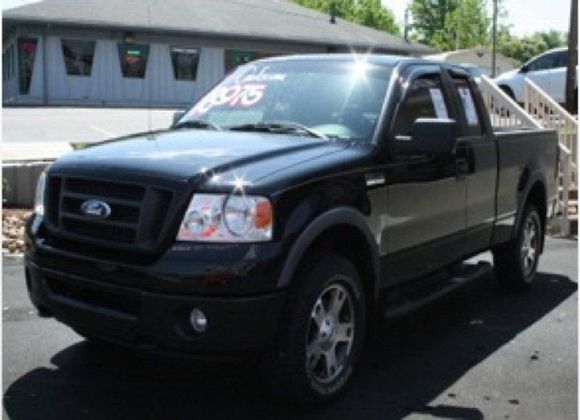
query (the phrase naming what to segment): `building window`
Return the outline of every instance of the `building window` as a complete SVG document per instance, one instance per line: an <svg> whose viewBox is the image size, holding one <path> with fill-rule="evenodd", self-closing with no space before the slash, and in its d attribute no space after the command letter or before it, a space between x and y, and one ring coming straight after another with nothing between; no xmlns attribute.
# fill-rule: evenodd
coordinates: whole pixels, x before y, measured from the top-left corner
<svg viewBox="0 0 580 420"><path fill-rule="evenodd" d="M7 82L12 78L13 72L13 46L11 45L2 55L2 66L3 78L3 82Z"/></svg>
<svg viewBox="0 0 580 420"><path fill-rule="evenodd" d="M67 74L74 76L90 76L91 73L96 42L95 41L73 40L62 40L62 48Z"/></svg>
<svg viewBox="0 0 580 420"><path fill-rule="evenodd" d="M8 72L8 63L7 58L8 54L7 53L3 53L2 56L2 73L3 77L2 78L3 82L5 82L9 79Z"/></svg>
<svg viewBox="0 0 580 420"><path fill-rule="evenodd" d="M225 59L225 72L229 73L233 70L240 65L245 64L255 59L255 53L251 51L230 50L226 50L225 53L226 54Z"/></svg>
<svg viewBox="0 0 580 420"><path fill-rule="evenodd" d="M118 43L118 49L123 77L128 78L139 78L141 79L145 77L146 68L148 59L149 47L148 45Z"/></svg>
<svg viewBox="0 0 580 420"><path fill-rule="evenodd" d="M258 59L265 58L276 55L277 54L259 52L257 51L251 51L231 50L227 49L225 52L225 73L228 74L238 66Z"/></svg>
<svg viewBox="0 0 580 420"><path fill-rule="evenodd" d="M17 69L16 71L17 59L17 51L16 46L14 43L11 47L11 52L12 56L11 63L11 77L13 77L16 75Z"/></svg>
<svg viewBox="0 0 580 420"><path fill-rule="evenodd" d="M192 81L196 79L199 60L199 49L189 48L171 47L171 57L175 80L181 80Z"/></svg>
<svg viewBox="0 0 580 420"><path fill-rule="evenodd" d="M29 92L30 88L35 57L37 49L37 38L20 38L18 41L18 50L19 84L19 88L20 94L27 95Z"/></svg>
<svg viewBox="0 0 580 420"><path fill-rule="evenodd" d="M7 65L7 80L11 79L14 73L14 49L14 45L10 45L6 53L8 62Z"/></svg>

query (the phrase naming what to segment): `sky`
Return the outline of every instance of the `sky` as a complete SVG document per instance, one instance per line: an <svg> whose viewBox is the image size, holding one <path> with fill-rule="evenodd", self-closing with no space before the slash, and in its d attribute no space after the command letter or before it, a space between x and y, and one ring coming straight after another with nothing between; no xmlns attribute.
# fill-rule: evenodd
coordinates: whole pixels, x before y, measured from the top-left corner
<svg viewBox="0 0 580 420"><path fill-rule="evenodd" d="M29 0L2 0L2 10L11 8L19 6L30 3L33 3L37 1Z"/></svg>
<svg viewBox="0 0 580 420"><path fill-rule="evenodd" d="M511 24L513 33L519 36L533 33L537 31L545 31L553 29L561 31L568 31L569 24L570 0L505 0L504 3L509 15L500 23ZM392 10L395 14L397 23L402 26L404 22L404 11L411 0L381 0L383 4ZM29 3L36 2L35 0L2 0L2 9L10 8ZM491 5L491 0L487 2Z"/></svg>
<svg viewBox="0 0 580 420"><path fill-rule="evenodd" d="M530 34L539 31L555 30L562 31L568 31L570 10L570 0L504 0L504 6L507 10L508 14L500 23L513 25L512 32L519 36ZM396 21L402 28L404 21L404 10L411 1L409 0L381 0L382 4L390 9L395 13ZM489 0L487 2L491 5L493 1Z"/></svg>

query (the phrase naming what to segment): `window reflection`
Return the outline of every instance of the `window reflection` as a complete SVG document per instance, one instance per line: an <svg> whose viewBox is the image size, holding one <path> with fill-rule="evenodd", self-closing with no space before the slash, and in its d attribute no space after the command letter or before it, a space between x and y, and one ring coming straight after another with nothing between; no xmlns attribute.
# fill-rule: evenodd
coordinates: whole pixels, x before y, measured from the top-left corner
<svg viewBox="0 0 580 420"><path fill-rule="evenodd" d="M19 69L20 94L27 95L30 90L34 61L37 49L37 38L22 38L18 40L18 46L19 58L18 56Z"/></svg>
<svg viewBox="0 0 580 420"><path fill-rule="evenodd" d="M93 59L95 50L95 41L71 40L62 40L62 48L65 61L66 70L68 75L83 76L91 76Z"/></svg>
<svg viewBox="0 0 580 420"><path fill-rule="evenodd" d="M124 78L144 78L145 76L149 50L149 45L118 43L118 49L122 73Z"/></svg>

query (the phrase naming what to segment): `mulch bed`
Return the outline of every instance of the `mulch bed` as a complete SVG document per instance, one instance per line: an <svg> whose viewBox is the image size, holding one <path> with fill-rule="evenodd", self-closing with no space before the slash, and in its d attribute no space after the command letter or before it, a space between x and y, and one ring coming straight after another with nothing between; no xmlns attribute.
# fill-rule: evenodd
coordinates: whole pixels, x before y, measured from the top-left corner
<svg viewBox="0 0 580 420"><path fill-rule="evenodd" d="M21 254L25 251L24 232L24 226L26 221L33 212L29 209L2 209L2 255L17 255Z"/></svg>

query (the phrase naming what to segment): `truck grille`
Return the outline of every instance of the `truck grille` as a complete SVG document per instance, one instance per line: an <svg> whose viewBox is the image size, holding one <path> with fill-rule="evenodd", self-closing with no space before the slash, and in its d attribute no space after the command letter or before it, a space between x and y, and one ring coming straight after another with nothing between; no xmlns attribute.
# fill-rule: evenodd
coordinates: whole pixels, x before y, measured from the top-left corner
<svg viewBox="0 0 580 420"><path fill-rule="evenodd" d="M163 229L175 199L176 191L165 186L156 186L84 177L52 175L48 179L46 210L46 221L50 231L58 236L110 248L124 248L133 251L152 252L160 243ZM88 218L80 209L84 202L94 199L107 203L111 211L109 216L103 219Z"/></svg>

